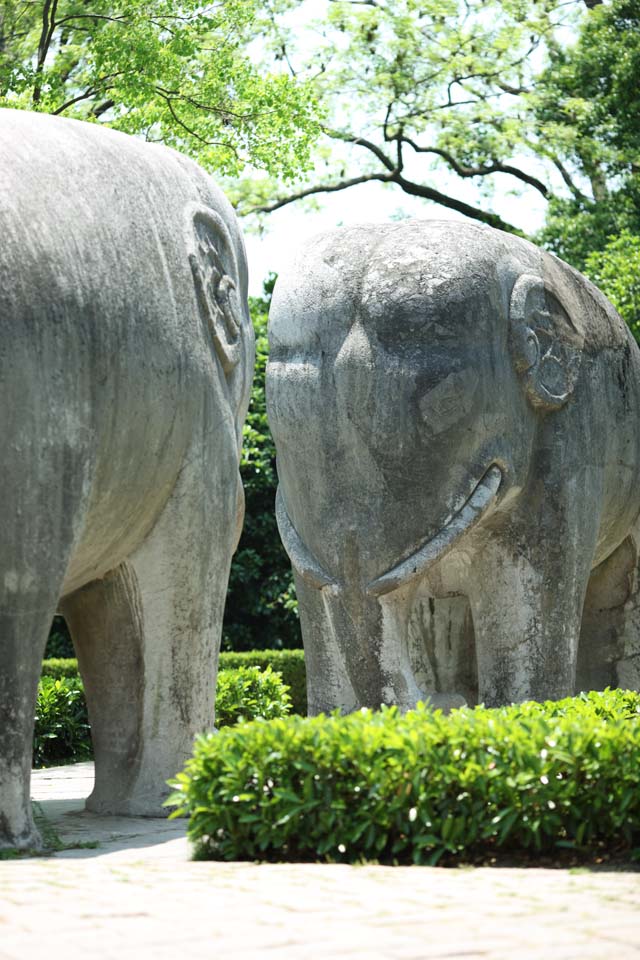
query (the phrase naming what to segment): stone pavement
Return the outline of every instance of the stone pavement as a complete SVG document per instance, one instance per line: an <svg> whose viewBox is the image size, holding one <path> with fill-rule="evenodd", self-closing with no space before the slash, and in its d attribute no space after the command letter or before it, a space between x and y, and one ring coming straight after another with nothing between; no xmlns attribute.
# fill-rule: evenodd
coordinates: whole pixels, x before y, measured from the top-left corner
<svg viewBox="0 0 640 960"><path fill-rule="evenodd" d="M0 861L0 959L9 960L64 956L68 960L85 955L92 960L188 960L272 958L278 960L429 960L437 958L486 958L492 960L621 960L640 957L640 873L579 870L488 868L408 868L189 862L184 822L99 817L82 812L82 798L91 790L92 772L90 763L34 772L32 793L45 817L65 844L98 841L99 847L66 849L51 857Z"/></svg>

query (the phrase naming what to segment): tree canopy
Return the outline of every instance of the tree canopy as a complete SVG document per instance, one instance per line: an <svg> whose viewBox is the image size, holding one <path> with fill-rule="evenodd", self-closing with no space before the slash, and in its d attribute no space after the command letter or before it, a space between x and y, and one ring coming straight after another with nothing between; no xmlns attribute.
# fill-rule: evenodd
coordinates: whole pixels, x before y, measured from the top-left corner
<svg viewBox="0 0 640 960"><path fill-rule="evenodd" d="M199 0L61 0L0 0L0 106L28 109L108 124L121 130L163 142L191 155L206 167L236 176L248 163L286 181L309 163L309 148L317 132L316 103L309 85L276 67L257 67L251 45L262 30L262 6L261 0L220 0L204 6Z"/></svg>
<svg viewBox="0 0 640 960"><path fill-rule="evenodd" d="M323 112L323 133L312 174L295 190L265 179L241 193L243 211L270 211L299 199L377 181L497 227L517 232L516 224L497 215L491 200L494 190L535 191L548 207L542 242L581 267L590 250L602 248L608 236L626 228L640 233L639 115L640 99L640 0L327 0L315 27L301 30L301 10L319 9L315 0L271 0L271 54L288 64L292 76L312 78ZM480 186L477 203L462 200L455 179L472 181ZM294 26L286 27L293 10L299 14Z"/></svg>

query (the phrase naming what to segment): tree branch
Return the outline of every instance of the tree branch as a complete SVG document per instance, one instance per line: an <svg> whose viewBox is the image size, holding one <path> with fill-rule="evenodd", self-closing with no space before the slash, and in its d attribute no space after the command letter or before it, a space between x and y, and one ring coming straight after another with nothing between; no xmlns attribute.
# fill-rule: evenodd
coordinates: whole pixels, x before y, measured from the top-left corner
<svg viewBox="0 0 640 960"><path fill-rule="evenodd" d="M80 94L64 103L52 112L53 115L60 115L68 108L84 100L89 99L94 96L96 91L93 89L87 89L84 93Z"/></svg>
<svg viewBox="0 0 640 960"><path fill-rule="evenodd" d="M520 236L526 236L523 232L511 224L503 220L499 215L487 212L451 197L429 187L406 180L403 176L399 174L389 179L401 187L405 193L431 201L447 208L455 210L470 218L506 232Z"/></svg>
<svg viewBox="0 0 640 960"><path fill-rule="evenodd" d="M513 166L496 161L489 165L481 165L474 167L461 164L448 151L433 147L421 147L408 137L403 137L404 141L410 145L416 153L424 153L437 155L444 159L460 177L465 178L477 176L484 176L495 173L506 173L537 189L546 199L549 195L549 191L546 185L537 178Z"/></svg>
<svg viewBox="0 0 640 960"><path fill-rule="evenodd" d="M115 101L108 99L102 103L94 107L91 112L92 116L98 118L100 117L115 105Z"/></svg>
<svg viewBox="0 0 640 960"><path fill-rule="evenodd" d="M252 208L246 213L267 213L272 212L298 200L317 194L338 192L363 183L375 181L388 182L392 179L392 174L368 174L342 181L336 184L327 184L303 189L284 198L280 198L272 203Z"/></svg>
<svg viewBox="0 0 640 960"><path fill-rule="evenodd" d="M218 146L227 149L237 157L239 157L238 151L234 145L230 143L222 141L210 141L203 137L185 123L176 113L174 109L172 100L156 88L159 96L164 100L175 123L189 135L202 144L208 146Z"/></svg>
<svg viewBox="0 0 640 960"><path fill-rule="evenodd" d="M396 167L392 160L376 145L367 139L327 128L323 128L323 132L334 139L364 147L376 156L377 159L390 171L394 171Z"/></svg>
<svg viewBox="0 0 640 960"><path fill-rule="evenodd" d="M496 86L504 92L515 96L519 96L523 94L531 93L531 89L527 87L517 86L519 87L513 86L502 81L496 81Z"/></svg>
<svg viewBox="0 0 640 960"><path fill-rule="evenodd" d="M559 172L563 180L576 199L580 201L586 201L588 198L575 184L569 173L560 160L555 157L550 157L551 161Z"/></svg>
<svg viewBox="0 0 640 960"><path fill-rule="evenodd" d="M429 187L406 180L398 169L387 174L379 173L366 174L332 184L325 184L306 188L276 200L272 203L255 207L246 211L246 213L270 213L298 200L315 195L342 191L357 185L373 181L397 184L407 194L431 201L445 207L456 211L472 219L513 234L524 236L522 232L495 214L481 210Z"/></svg>
<svg viewBox="0 0 640 960"><path fill-rule="evenodd" d="M58 0L46 0L43 6L42 19L42 28L38 47L37 60L34 85L32 96L32 103L36 104L40 102L42 90L42 77L45 63L53 35L55 29L57 25L55 19Z"/></svg>

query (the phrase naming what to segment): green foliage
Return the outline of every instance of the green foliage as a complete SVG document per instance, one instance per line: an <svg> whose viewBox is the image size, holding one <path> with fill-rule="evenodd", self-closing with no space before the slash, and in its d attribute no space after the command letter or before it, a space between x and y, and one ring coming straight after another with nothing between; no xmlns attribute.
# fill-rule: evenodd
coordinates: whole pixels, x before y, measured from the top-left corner
<svg viewBox="0 0 640 960"><path fill-rule="evenodd" d="M640 235L640 83L640 0L609 0L605 4L572 0L414 0L333 0L317 22L313 22L314 0L279 0L278 6L297 12L296 22L275 16L269 34L274 56L287 56L299 76L311 76L325 116L314 167L298 188L263 179L238 191L242 210L267 211L297 199L375 181L513 232L532 198L548 205L547 220L538 240L580 269L588 253L603 247L608 236L626 229ZM499 192L524 196L521 204L512 201L513 221L499 217L492 197Z"/></svg>
<svg viewBox="0 0 640 960"><path fill-rule="evenodd" d="M445 854L454 857L502 852L543 852L565 847L589 853L603 843L630 848L640 845L640 795L637 786L640 757L640 693L607 691L547 704L530 703L498 709L458 710L447 717L422 707L402 717L394 707L374 714L366 710L346 717L290 718L246 725L197 740L194 756L172 783L174 793L169 803L178 807L177 814L190 816L189 835L198 857L231 860L338 860L432 864Z"/></svg>
<svg viewBox="0 0 640 960"><path fill-rule="evenodd" d="M40 680L36 709L33 754L33 766L42 767L63 763L80 761L91 758L90 731L82 683L78 677L62 676L57 679L49 675Z"/></svg>
<svg viewBox="0 0 640 960"><path fill-rule="evenodd" d="M640 183L634 183L630 177L624 188L611 194L606 204L587 199L555 197L551 199L548 206L545 225L534 239L540 244L579 270L588 274L587 263L591 254L600 252L606 247L612 236L622 233L640 234Z"/></svg>
<svg viewBox="0 0 640 960"><path fill-rule="evenodd" d="M242 669L249 667L256 667L263 671L277 671L291 694L292 712L307 715L306 674L303 650L261 650L263 651L233 652L221 652L219 659L219 673ZM76 678L79 683L78 664L76 659L50 659L44 661L42 667L42 677L51 677L57 679L64 677Z"/></svg>
<svg viewBox="0 0 640 960"><path fill-rule="evenodd" d="M551 149L550 155L564 165L563 172L574 171L568 181L569 195L551 197L545 226L538 239L579 269L585 269L589 253L605 248L609 237L627 231L640 235L640 172L636 162L640 151L640 86L636 80L640 71L640 3L636 0L614 0L598 5L583 17L575 44L567 47L560 44L550 47L548 65L538 79L536 91L531 100L540 129Z"/></svg>
<svg viewBox="0 0 640 960"><path fill-rule="evenodd" d="M43 660L41 676L55 679L66 678L76 678L79 682L78 660L74 658L48 658Z"/></svg>
<svg viewBox="0 0 640 960"><path fill-rule="evenodd" d="M230 670L253 666L265 670L271 669L281 674L283 681L289 689L293 712L297 714L306 715L307 709L306 676L304 654L303 650L264 650L237 653L229 652L221 652L219 663L220 670Z"/></svg>
<svg viewBox="0 0 640 960"><path fill-rule="evenodd" d="M93 0L89 7L69 0L0 0L0 106L35 110L102 123L167 144L191 155L205 166L235 176L247 162L288 179L307 165L310 145L317 134L316 103L309 87L281 69L258 70L250 43L263 32L264 4L259 0L223 0L207 5L194 0L116 0Z"/></svg>
<svg viewBox="0 0 640 960"><path fill-rule="evenodd" d="M221 654L216 696L216 726L224 726L258 718L269 719L285 716L293 709L306 711L306 690L303 652L295 650ZM76 659L53 659L44 661L38 695L34 741L34 766L41 767L89 759L92 755L90 731L82 682L78 674L78 665Z"/></svg>
<svg viewBox="0 0 640 960"><path fill-rule="evenodd" d="M625 231L617 237L610 237L603 250L590 253L586 260L585 272L609 299L629 326L636 339L640 342L640 236Z"/></svg>
<svg viewBox="0 0 640 960"><path fill-rule="evenodd" d="M243 451L240 469L245 492L245 522L238 550L232 562L223 629L223 648L237 651L266 648L300 648L301 639L297 615L297 606L290 563L281 543L276 523L274 506L277 481L275 462L275 448L267 422L265 394L265 375L268 356L267 315L275 279L273 275L265 284L265 298L252 298L250 306L256 334L256 366L249 410L243 433Z"/></svg>
<svg viewBox="0 0 640 960"><path fill-rule="evenodd" d="M221 670L218 675L216 702L216 727L221 727L256 719L268 720L285 716L291 711L291 699L280 673L272 671L268 666L264 671L256 666L247 666L238 668Z"/></svg>

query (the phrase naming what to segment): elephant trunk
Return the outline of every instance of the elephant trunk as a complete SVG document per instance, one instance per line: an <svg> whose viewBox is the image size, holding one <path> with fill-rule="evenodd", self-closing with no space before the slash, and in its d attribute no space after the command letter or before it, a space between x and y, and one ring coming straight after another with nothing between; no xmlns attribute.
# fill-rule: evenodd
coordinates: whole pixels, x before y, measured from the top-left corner
<svg viewBox="0 0 640 960"><path fill-rule="evenodd" d="M310 713L315 714L332 709L338 704L344 713L364 707L377 709L382 705L396 705L403 711L413 709L418 702L428 702L433 706L447 710L464 704L464 698L423 689L416 679L410 653L409 624L413 601L413 590L397 591L393 597L380 598L367 593L361 585L333 583L318 590L297 579L297 583L306 653Z"/></svg>

